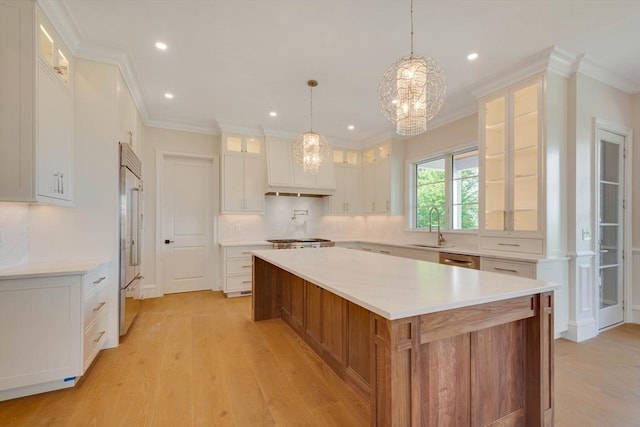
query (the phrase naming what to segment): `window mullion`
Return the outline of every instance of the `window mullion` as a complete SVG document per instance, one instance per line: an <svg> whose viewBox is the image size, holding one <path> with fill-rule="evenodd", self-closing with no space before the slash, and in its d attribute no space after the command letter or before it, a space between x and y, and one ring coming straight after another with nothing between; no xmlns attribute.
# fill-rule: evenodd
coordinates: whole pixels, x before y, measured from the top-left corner
<svg viewBox="0 0 640 427"><path fill-rule="evenodd" d="M453 164L453 154L448 154L445 159L445 212L443 212L445 219L444 226L445 230L453 230L452 211L452 205L453 201L452 194Z"/></svg>

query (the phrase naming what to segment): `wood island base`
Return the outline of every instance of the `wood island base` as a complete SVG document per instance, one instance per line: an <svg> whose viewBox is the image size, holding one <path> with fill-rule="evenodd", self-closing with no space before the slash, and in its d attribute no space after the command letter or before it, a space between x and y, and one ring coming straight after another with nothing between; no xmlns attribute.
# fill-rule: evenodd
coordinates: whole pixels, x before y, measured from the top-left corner
<svg viewBox="0 0 640 427"><path fill-rule="evenodd" d="M253 321L281 318L342 378L371 402L371 425L380 427L431 426L553 426L553 292L547 292L394 320L387 319L259 258L254 256L253 305Z"/></svg>

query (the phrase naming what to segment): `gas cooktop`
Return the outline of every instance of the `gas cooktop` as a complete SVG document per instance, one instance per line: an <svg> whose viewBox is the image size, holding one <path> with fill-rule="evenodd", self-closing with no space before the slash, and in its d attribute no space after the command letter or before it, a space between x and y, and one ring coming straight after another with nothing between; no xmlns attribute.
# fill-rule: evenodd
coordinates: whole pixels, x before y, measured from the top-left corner
<svg viewBox="0 0 640 427"><path fill-rule="evenodd" d="M302 248L310 247L314 248L321 247L329 247L334 246L334 242L330 240L326 239L314 238L302 238L298 239L274 239L266 240L271 243L275 249Z"/></svg>

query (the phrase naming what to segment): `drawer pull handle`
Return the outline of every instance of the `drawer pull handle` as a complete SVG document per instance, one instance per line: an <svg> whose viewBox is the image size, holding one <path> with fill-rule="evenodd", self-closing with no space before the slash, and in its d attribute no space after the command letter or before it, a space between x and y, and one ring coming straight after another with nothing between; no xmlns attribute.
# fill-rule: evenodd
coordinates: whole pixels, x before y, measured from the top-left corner
<svg viewBox="0 0 640 427"><path fill-rule="evenodd" d="M249 255L252 253L250 252L242 252L243 255Z"/></svg>
<svg viewBox="0 0 640 427"><path fill-rule="evenodd" d="M380 250L380 253L385 254L391 255L389 254L391 254L390 251Z"/></svg>
<svg viewBox="0 0 640 427"><path fill-rule="evenodd" d="M93 309L94 312L96 312L100 310L106 303L106 302L102 301L104 302L102 302Z"/></svg>
<svg viewBox="0 0 640 427"><path fill-rule="evenodd" d="M504 246L519 247L520 245L521 244L507 243L497 243L498 246Z"/></svg>
<svg viewBox="0 0 640 427"><path fill-rule="evenodd" d="M106 332L107 331L101 331L97 337L98 338L94 339L94 343L98 343L103 336Z"/></svg>
<svg viewBox="0 0 640 427"><path fill-rule="evenodd" d="M362 248L363 251L367 251L371 252L373 250L369 248Z"/></svg>
<svg viewBox="0 0 640 427"><path fill-rule="evenodd" d="M472 265L473 263L469 261L464 261L447 258L445 258L442 260L446 263L451 263L467 265Z"/></svg>
<svg viewBox="0 0 640 427"><path fill-rule="evenodd" d="M244 281L241 283L246 284L250 284L253 282L251 281Z"/></svg>
<svg viewBox="0 0 640 427"><path fill-rule="evenodd" d="M514 269L503 268L497 267L492 268L497 271L502 271L514 273L518 273L518 271Z"/></svg>
<svg viewBox="0 0 640 427"><path fill-rule="evenodd" d="M104 276L101 277L92 283L95 285L99 284L100 283L107 278Z"/></svg>
<svg viewBox="0 0 640 427"><path fill-rule="evenodd" d="M253 266L251 265L243 265L242 268L250 268Z"/></svg>

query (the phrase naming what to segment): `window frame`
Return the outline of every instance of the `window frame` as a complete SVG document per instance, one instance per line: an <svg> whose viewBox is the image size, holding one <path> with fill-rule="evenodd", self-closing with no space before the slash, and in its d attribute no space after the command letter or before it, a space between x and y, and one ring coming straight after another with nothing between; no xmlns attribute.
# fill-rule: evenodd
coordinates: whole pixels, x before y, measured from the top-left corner
<svg viewBox="0 0 640 427"><path fill-rule="evenodd" d="M428 228L417 227L417 170L419 165L430 162L445 159L445 207L444 212L440 214L444 216L444 227L441 227L441 231L452 233L478 233L479 226L480 184L479 177L480 173L478 172L478 227L474 229L453 229L453 183L454 179L453 174L453 162L454 156L474 151L477 152L479 170L480 164L480 155L479 144L472 145L422 158L409 163L409 193L408 198L409 202L408 213L408 231L429 232Z"/></svg>

